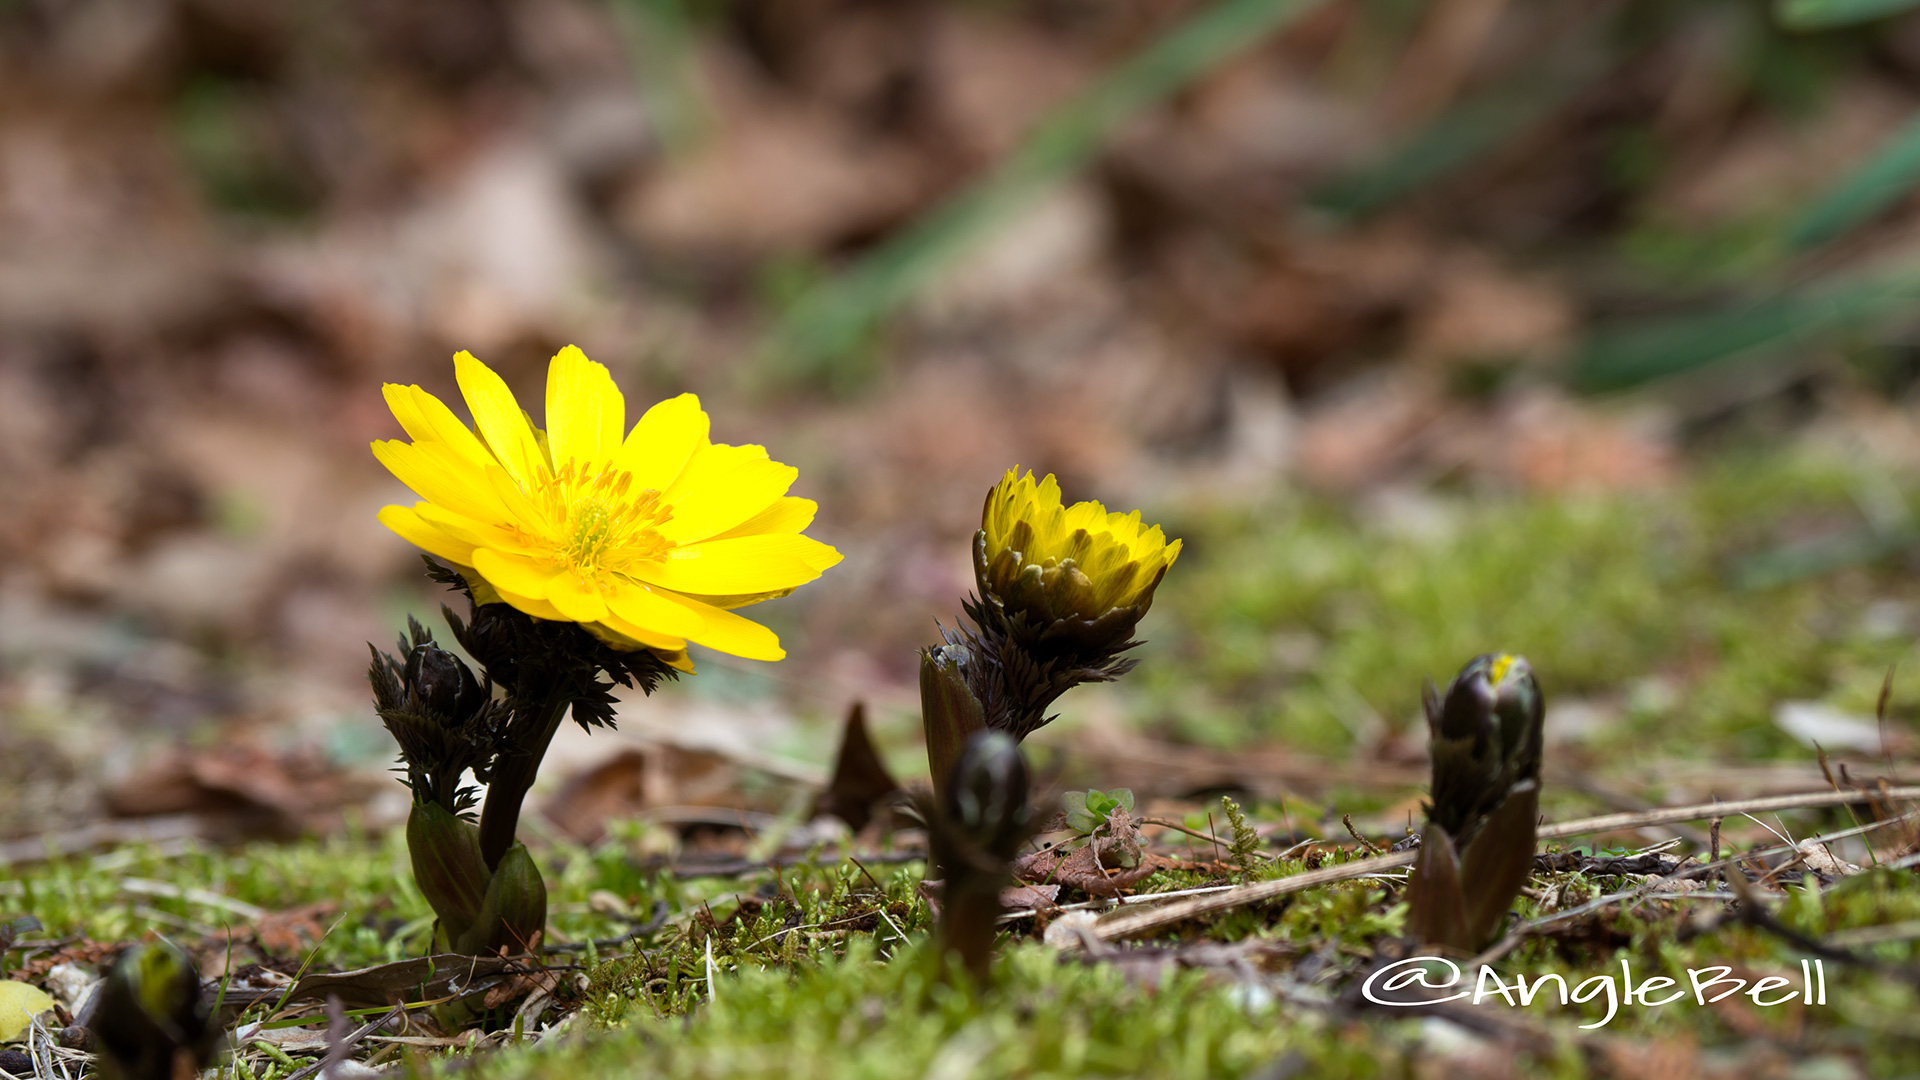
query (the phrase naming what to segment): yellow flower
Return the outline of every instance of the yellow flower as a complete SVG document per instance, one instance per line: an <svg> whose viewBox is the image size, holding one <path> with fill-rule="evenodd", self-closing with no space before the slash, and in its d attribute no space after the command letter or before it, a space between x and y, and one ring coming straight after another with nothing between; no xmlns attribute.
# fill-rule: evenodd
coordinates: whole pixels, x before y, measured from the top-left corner
<svg viewBox="0 0 1920 1080"><path fill-rule="evenodd" d="M412 441L374 441L374 455L423 500L410 507L387 506L378 518L402 537L461 568L482 603L498 599L536 618L576 622L618 649L650 649L685 671L687 641L750 659L777 660L785 656L774 632L730 610L791 592L841 560L836 550L801 534L816 514L814 501L785 495L798 471L769 459L764 447L710 443L708 417L692 393L657 403L627 432L624 399L605 368L570 345L553 358L547 375L545 432L535 427L498 375L464 351L455 357L457 382L475 421L476 435L440 401L417 386L385 385L385 399Z"/></svg>
<svg viewBox="0 0 1920 1080"><path fill-rule="evenodd" d="M1094 500L1064 507L1057 481L1051 474L1042 481L1013 468L989 493L974 551L976 577L985 606L980 613L1004 622L1006 630L1042 655L1076 653L1088 658L1121 647L1151 604L1155 588L1179 554L1181 541L1167 542L1159 526L1142 527L1139 513L1111 513Z"/></svg>

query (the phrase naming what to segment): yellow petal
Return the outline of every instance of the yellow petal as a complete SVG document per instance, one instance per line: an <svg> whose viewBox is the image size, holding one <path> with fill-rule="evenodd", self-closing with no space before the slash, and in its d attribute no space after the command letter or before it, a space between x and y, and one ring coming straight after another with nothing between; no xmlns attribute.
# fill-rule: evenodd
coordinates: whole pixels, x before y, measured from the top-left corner
<svg viewBox="0 0 1920 1080"><path fill-rule="evenodd" d="M667 490L697 448L706 444L709 432L709 420L694 394L683 394L654 405L646 412L628 435L615 461L615 468L633 474L633 490Z"/></svg>
<svg viewBox="0 0 1920 1080"><path fill-rule="evenodd" d="M642 565L635 572L646 581L677 592L719 595L766 592L790 589L818 577L821 571L839 561L840 556L829 547L803 535L774 534L714 540L674 549L662 563Z"/></svg>
<svg viewBox="0 0 1920 1080"><path fill-rule="evenodd" d="M1099 502L1087 501L1075 504L1067 510L1064 519L1064 528L1069 532L1076 530L1098 531L1110 528L1126 520L1123 515L1110 515ZM1112 518L1120 518L1120 522L1113 522Z"/></svg>
<svg viewBox="0 0 1920 1080"><path fill-rule="evenodd" d="M419 415L430 427L435 438L464 458L481 466L497 462L491 452L466 423L460 420L443 401L418 386L413 386L411 395Z"/></svg>
<svg viewBox="0 0 1920 1080"><path fill-rule="evenodd" d="M505 528L470 518L431 503L422 503L415 506L416 513L430 525L450 536L472 546L493 548L518 554L533 554L532 550L525 545L522 537Z"/></svg>
<svg viewBox="0 0 1920 1080"><path fill-rule="evenodd" d="M523 489L530 488L545 470L545 456L541 451L525 414L504 382L497 374L463 350L455 356L457 382L488 448Z"/></svg>
<svg viewBox="0 0 1920 1080"><path fill-rule="evenodd" d="M526 614L542 619L564 622L569 620L547 600L528 597L505 590L493 589L498 602L504 602ZM480 590L476 589L476 600Z"/></svg>
<svg viewBox="0 0 1920 1080"><path fill-rule="evenodd" d="M671 502L672 517L657 529L662 536L677 543L691 543L707 539L730 529L767 509L790 488L799 473L793 467L760 458L747 457L736 461L735 467L723 474L705 479L699 486L687 488L679 500ZM707 456L703 451L696 460Z"/></svg>
<svg viewBox="0 0 1920 1080"><path fill-rule="evenodd" d="M601 622L583 625L595 637L615 648L625 652L645 648L670 665L692 674L692 667L685 654L686 640L653 633L645 628L627 622L611 611Z"/></svg>
<svg viewBox="0 0 1920 1080"><path fill-rule="evenodd" d="M491 492L504 508L504 518L522 529L552 539L557 526L540 507L525 495L517 484L501 465L492 465L487 469L486 476Z"/></svg>
<svg viewBox="0 0 1920 1080"><path fill-rule="evenodd" d="M547 378L545 415L549 445L555 465L564 468L568 462L577 462L577 468L590 473L610 461L620 448L625 428L624 398L605 367L588 359L581 350L570 344L552 358Z"/></svg>
<svg viewBox="0 0 1920 1080"><path fill-rule="evenodd" d="M718 539L766 533L801 533L811 524L817 511L817 505L813 500L785 495L753 517L711 538Z"/></svg>
<svg viewBox="0 0 1920 1080"><path fill-rule="evenodd" d="M27 983L15 981L0 981L0 1042L10 1042L20 1038L29 1028L33 1019L54 1009L55 1001L42 990Z"/></svg>
<svg viewBox="0 0 1920 1080"><path fill-rule="evenodd" d="M624 622L650 631L658 635L683 638L692 637L704 629L706 620L675 594L654 591L644 584L636 582L624 582L618 587L609 589L606 598L608 608Z"/></svg>
<svg viewBox="0 0 1920 1080"><path fill-rule="evenodd" d="M484 520L502 517L502 509L490 486L476 481L484 479L462 463L456 465L453 453L438 443L413 444L394 440L380 440L371 444L373 454L397 478L422 498L467 516Z"/></svg>
<svg viewBox="0 0 1920 1080"><path fill-rule="evenodd" d="M711 485L725 482L725 478L754 462L767 460L768 455L764 447L757 445L733 445L708 443L696 449L678 475L663 491L663 502L676 507L681 500L690 499Z"/></svg>
<svg viewBox="0 0 1920 1080"><path fill-rule="evenodd" d="M586 623L598 622L608 614L608 609L597 584L577 572L567 571L554 576L547 584L545 598L571 621Z"/></svg>
<svg viewBox="0 0 1920 1080"><path fill-rule="evenodd" d="M702 633L689 635L694 642L712 649L749 659L772 661L783 659L786 654L774 632L762 625L731 612L687 598L682 601L705 618L706 626Z"/></svg>
<svg viewBox="0 0 1920 1080"><path fill-rule="evenodd" d="M472 566L489 582L504 593L513 593L532 600L548 601L549 584L560 572L560 567L524 556L486 548L474 550Z"/></svg>
<svg viewBox="0 0 1920 1080"><path fill-rule="evenodd" d="M1085 559L1079 563L1080 569L1090 578L1098 579L1131 559L1131 549L1125 545L1113 542L1111 537L1104 537L1095 543Z"/></svg>
<svg viewBox="0 0 1920 1080"><path fill-rule="evenodd" d="M442 402L416 385L384 384L383 394L390 408L409 436L416 442L435 442L443 444L461 458L479 467L495 460L484 445Z"/></svg>
<svg viewBox="0 0 1920 1080"><path fill-rule="evenodd" d="M757 593L717 595L713 594L678 594L711 606L730 610L786 596L795 591L797 587L793 588Z"/></svg>
<svg viewBox="0 0 1920 1080"><path fill-rule="evenodd" d="M474 546L449 535L421 518L417 508L390 505L379 511L378 520L404 539L429 553L462 565L470 565L474 556Z"/></svg>
<svg viewBox="0 0 1920 1080"><path fill-rule="evenodd" d="M438 437L421 413L411 393L417 387L386 382L382 387L382 394L391 411L412 441L438 441Z"/></svg>

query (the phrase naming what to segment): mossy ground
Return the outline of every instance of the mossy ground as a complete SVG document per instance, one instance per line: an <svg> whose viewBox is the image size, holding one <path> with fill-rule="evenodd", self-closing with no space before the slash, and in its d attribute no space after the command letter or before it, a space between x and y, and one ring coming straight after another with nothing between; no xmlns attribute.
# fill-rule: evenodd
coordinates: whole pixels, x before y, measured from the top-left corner
<svg viewBox="0 0 1920 1080"><path fill-rule="evenodd" d="M1877 559L1835 559L1836 537L1878 536L1869 506L1888 482L1858 462L1800 454L1720 463L1666 492L1541 498L1422 497L1417 512L1352 510L1303 498L1244 517L1177 522L1191 547L1162 591L1144 667L1127 685L1137 719L1165 735L1223 747L1277 743L1352 755L1384 726L1413 724L1419 678L1445 679L1469 655L1498 648L1527 654L1554 700L1604 701L1609 721L1549 752L1639 797L1661 794L1636 778L1649 761L1808 761L1812 754L1771 722L1775 702L1806 698L1870 716L1885 672L1913 649L1911 557L1890 544ZM1245 1076L1279 1064L1310 1076L1402 1076L1462 1049L1421 1022L1331 1006L1364 957L1394 941L1404 914L1396 881L1358 880L1180 927L1157 945L1256 940L1273 945L1256 966L1156 969L1062 953L1016 927L984 992L957 991L935 978L924 953L932 917L918 890L920 862L857 865L830 857L732 878L679 879L640 862L632 830L595 848L544 848L555 940L613 938L630 927L598 893L642 917L664 901L670 922L637 944L552 960L579 965L564 999L578 1009L561 1036L475 1055L485 1074L601 1076ZM233 959L341 970L419 954L429 937L430 912L411 882L401 838L346 835L302 844L166 852L138 848L17 868L0 883L0 912L37 915L48 937L120 942L159 932L214 957L234 923ZM1603 1004L1481 1008L1535 1024L1545 1039L1516 1049L1529 1076L1631 1072L1635 1054L1662 1053L1757 1074L1888 1075L1920 1068L1915 983L1894 971L1828 960L1828 1005L1760 1008L1748 1001L1624 1008L1602 1029ZM1502 973L1587 978L1633 966L1636 980L1721 965L1797 979L1803 952L1753 925L1700 923L1725 903L1701 898L1616 905L1525 944L1499 962ZM1806 883L1775 894L1777 919L1811 937L1920 919L1920 885L1907 870L1873 869L1824 887ZM130 880L201 889L276 912L321 903L326 936L306 953L261 947L243 917ZM1518 914L1566 910L1639 881L1540 873ZM247 1053L227 1067L236 1075L275 1080L314 1055ZM1769 820L1798 837L1851 824L1844 811ZM1147 881L1145 892L1223 883L1228 876L1168 870ZM1883 966L1915 963L1912 939L1857 946ZM1552 790L1546 813L1560 819L1592 807L1581 796ZM383 1058L419 1064L468 1051L392 1049ZM1898 681L1889 722L1901 735L1914 711ZM1302 862L1280 859L1252 871L1263 878L1300 871ZM1765 833L1728 822L1729 842L1753 843ZM1250 806L1256 822L1279 821L1277 806Z"/></svg>
<svg viewBox="0 0 1920 1080"><path fill-rule="evenodd" d="M1920 601L1909 536L1890 536L1884 558L1846 558L1898 529L1867 514L1911 522L1909 502L1880 470L1842 456L1804 454L1738 458L1706 466L1696 480L1662 491L1553 497L1413 495L1358 508L1302 497L1271 506L1254 518L1204 519L1173 526L1189 539L1190 555L1163 593L1137 685L1147 688L1140 715L1171 733L1225 747L1266 739L1329 753L1349 750L1368 725L1415 726L1421 677L1444 683L1467 657L1505 649L1527 655L1553 699L1596 698L1619 703L1623 718L1584 739L1599 753L1749 760L1802 754L1804 749L1767 720L1780 699L1816 699L1870 715L1887 668L1913 653L1914 604Z"/></svg>

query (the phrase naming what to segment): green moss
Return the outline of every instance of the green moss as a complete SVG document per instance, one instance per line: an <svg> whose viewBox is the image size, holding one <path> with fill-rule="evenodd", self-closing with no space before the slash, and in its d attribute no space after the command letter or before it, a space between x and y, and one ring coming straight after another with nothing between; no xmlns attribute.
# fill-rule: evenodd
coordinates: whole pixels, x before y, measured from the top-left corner
<svg viewBox="0 0 1920 1080"><path fill-rule="evenodd" d="M1888 558L1759 590L1731 585L1743 562L1803 538L1866 528L1854 495L1879 480L1846 463L1779 458L1733 461L1671 491L1623 494L1437 499L1421 510L1422 530L1300 495L1254 518L1217 518L1186 523L1193 555L1178 566L1161 593L1148 659L1135 681L1143 720L1173 736L1224 747L1274 740L1321 753L1339 753L1386 727L1406 729L1417 723L1419 682L1444 677L1478 652L1509 650L1529 656L1552 702L1575 696L1622 702L1625 689L1657 678L1674 690L1634 708L1592 742L1597 750L1692 758L1803 756L1804 750L1771 725L1771 709L1782 698L1822 699L1869 712L1885 671L1912 643L1860 632L1861 612L1874 600L1920 601L1920 588Z"/></svg>
<svg viewBox="0 0 1920 1080"><path fill-rule="evenodd" d="M491 1069L501 1076L546 1075L565 1069L592 1075L625 1075L641 1064L650 1074L670 1077L747 1076L878 1078L930 1075L1058 1076L1108 1075L1238 1077L1298 1051L1315 1075L1381 1076L1388 1055L1340 1037L1330 1024L1308 1016L1284 1020L1276 1003L1197 972L1175 973L1153 985L1132 984L1114 967L1071 962L1040 946L1009 949L996 966L994 992L982 996L935 983L920 955L906 950L883 962L863 938L839 955L789 970L742 964L717 980L717 1001L702 1005L694 1022L642 1012L620 1027L590 1034L574 1045L501 1055Z"/></svg>
<svg viewBox="0 0 1920 1080"><path fill-rule="evenodd" d="M925 951L932 919L918 888L921 865L868 868L826 860L735 879L677 880L639 869L618 842L593 851L551 848L540 855L554 889L554 928L564 937L616 934L622 926L586 906L594 890L610 890L641 911L664 899L676 917L660 934L608 956L584 955L580 1012L564 1037L485 1052L478 1064L490 1076L573 1074L582 1079L631 1075L636 1066L661 1077L784 1075L839 1078L962 1074L1026 1076L1242 1076L1295 1054L1307 1075L1398 1076L1429 1054L1418 1016L1364 1018L1290 1000L1244 968L1129 970L1044 947L1024 928L1006 938L990 990L968 994L935 981ZM167 899L128 889L129 879L212 891L275 911L325 899L339 903L338 923L312 960L317 969L340 969L415 954L424 944L426 907L406 881L399 841L339 840L168 855L145 848L30 867L0 885L0 908L37 914L51 935L126 941L156 929L206 953L223 945L182 926L230 920L203 899ZM1660 1009L1622 1007L1604 1033L1638 1042L1677 1037L1713 1053L1738 1054L1757 1022L1811 1053L1840 1055L1879 1076L1920 1068L1913 986L1877 970L1827 963L1828 1007L1732 1013L1683 1001ZM1712 903L1657 900L1610 910L1566 932L1529 940L1498 964L1502 978L1561 974L1572 984L1631 964L1637 980L1724 964L1756 973L1797 973L1801 955L1780 938L1734 922L1690 933L1690 917L1719 909ZM1387 945L1405 928L1399 883L1383 878L1348 882L1174 927L1150 946L1260 939L1280 950L1294 994L1337 996L1359 960ZM1911 873L1875 870L1824 889L1793 888L1775 908L1782 923L1814 936L1920 918L1920 882ZM1635 884L1632 880L1546 873L1516 915L1540 915L1541 898L1557 894L1556 911ZM1600 1001L1561 1007L1548 995L1514 1014L1566 1034L1605 1015ZM1529 1074L1587 1076L1588 1054L1572 1041L1529 1062ZM234 1076L283 1077L313 1055L258 1055L235 1065ZM1196 872L1163 872L1143 884L1146 892L1220 883ZM1911 940L1864 947L1882 964L1920 960ZM1303 862L1260 862L1256 879L1300 873Z"/></svg>

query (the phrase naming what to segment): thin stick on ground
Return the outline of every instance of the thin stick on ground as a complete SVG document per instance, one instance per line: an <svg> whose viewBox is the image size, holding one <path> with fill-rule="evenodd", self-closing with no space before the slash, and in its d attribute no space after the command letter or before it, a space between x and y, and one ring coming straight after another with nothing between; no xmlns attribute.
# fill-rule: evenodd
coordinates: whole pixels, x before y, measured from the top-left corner
<svg viewBox="0 0 1920 1080"><path fill-rule="evenodd" d="M330 1045L324 1057L290 1074L285 1080L304 1080L345 1059L359 1044L376 1031L406 1016L406 1005L397 1005L390 1011L381 1017L369 1022Z"/></svg>
<svg viewBox="0 0 1920 1080"><path fill-rule="evenodd" d="M1224 892L1188 898L1162 906L1113 914L1098 922L1090 931L1102 940L1111 941L1142 935L1195 917L1225 911L1309 889L1412 865L1417 856L1417 849L1355 861L1274 880L1253 883ZM1735 814L1828 807L1866 801L1862 793L1828 791L1611 814L1543 826L1536 832L1540 841ZM1886 799L1920 799L1920 785L1886 789L1877 795Z"/></svg>
<svg viewBox="0 0 1920 1080"><path fill-rule="evenodd" d="M1737 865L1753 857L1794 850L1799 861L1798 849L1783 844L1732 854L1723 859L1716 857L1705 863L1685 867L1676 872L1627 890L1599 897L1580 906L1541 917L1513 928L1502 939L1473 958L1469 965L1470 970L1495 962L1518 946L1529 936L1566 923L1616 903L1627 902L1638 903L1645 899L1670 895L1700 897L1704 894L1667 894L1661 891L1674 882L1696 878ZM1811 839L1823 843L1856 835L1861 835L1911 819L1912 814L1839 830Z"/></svg>
<svg viewBox="0 0 1920 1080"><path fill-rule="evenodd" d="M1346 830L1370 855L1376 855L1385 850L1369 841L1358 832L1354 825L1350 814L1342 814L1342 822Z"/></svg>

